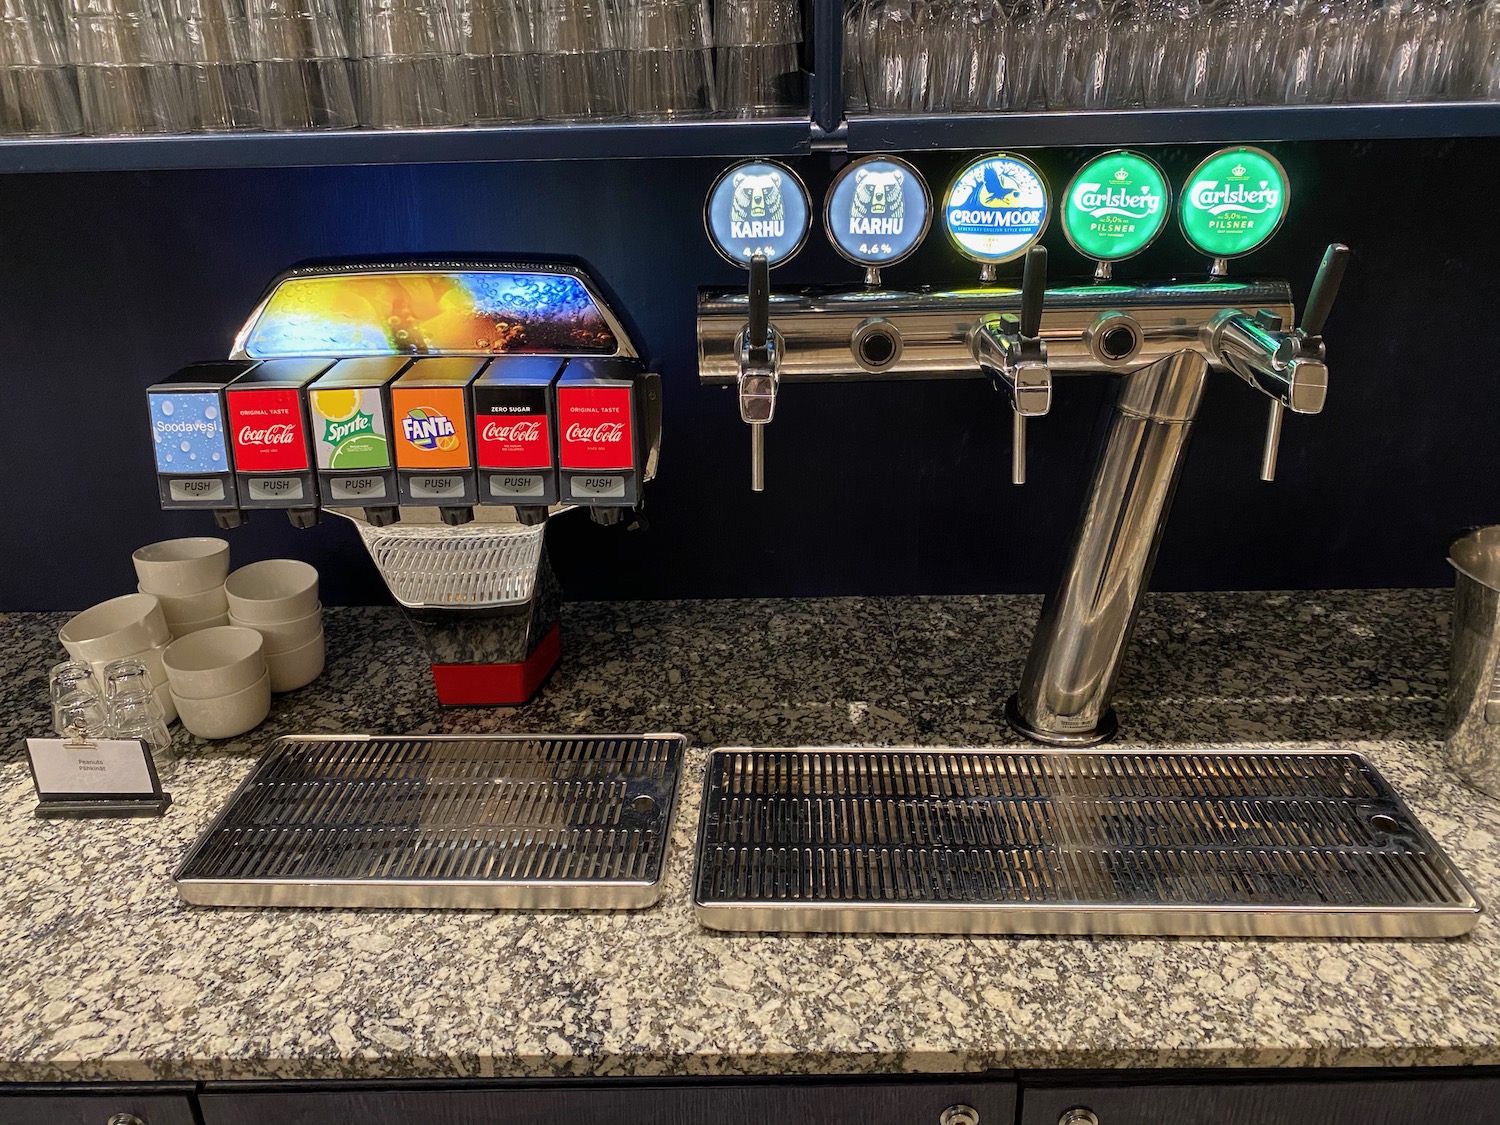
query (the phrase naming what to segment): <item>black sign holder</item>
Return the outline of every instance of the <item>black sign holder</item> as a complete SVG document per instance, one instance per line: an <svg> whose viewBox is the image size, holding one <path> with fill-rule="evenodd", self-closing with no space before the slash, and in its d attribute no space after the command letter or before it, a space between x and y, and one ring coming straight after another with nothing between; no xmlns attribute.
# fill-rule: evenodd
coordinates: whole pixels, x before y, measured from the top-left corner
<svg viewBox="0 0 1500 1125"><path fill-rule="evenodd" d="M28 763L38 798L34 816L45 819L115 817L161 817L172 802L170 794L164 792L148 749L143 741L126 739L116 741L134 741L139 746L152 787L150 792L126 793L51 793L43 791L37 776L32 752L28 746ZM71 732L61 741L65 749L89 749L95 745L94 740L78 732Z"/></svg>

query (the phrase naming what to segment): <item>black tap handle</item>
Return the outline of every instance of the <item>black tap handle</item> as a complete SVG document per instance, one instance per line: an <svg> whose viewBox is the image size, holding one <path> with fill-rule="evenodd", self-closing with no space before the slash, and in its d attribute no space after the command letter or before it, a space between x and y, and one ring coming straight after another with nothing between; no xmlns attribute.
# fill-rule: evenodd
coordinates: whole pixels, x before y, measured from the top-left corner
<svg viewBox="0 0 1500 1125"><path fill-rule="evenodd" d="M750 261L748 304L747 344L753 349L764 349L767 345L769 317L769 263L764 255L754 255Z"/></svg>
<svg viewBox="0 0 1500 1125"><path fill-rule="evenodd" d="M1043 247L1037 246L1030 249L1026 256L1023 271L1019 325L1019 335L1023 338L1034 338L1039 336L1047 281L1047 250Z"/></svg>
<svg viewBox="0 0 1500 1125"><path fill-rule="evenodd" d="M1307 336L1319 336L1330 313L1344 274L1350 254L1348 246L1336 243L1328 247L1315 277L1304 312L1301 329Z"/></svg>

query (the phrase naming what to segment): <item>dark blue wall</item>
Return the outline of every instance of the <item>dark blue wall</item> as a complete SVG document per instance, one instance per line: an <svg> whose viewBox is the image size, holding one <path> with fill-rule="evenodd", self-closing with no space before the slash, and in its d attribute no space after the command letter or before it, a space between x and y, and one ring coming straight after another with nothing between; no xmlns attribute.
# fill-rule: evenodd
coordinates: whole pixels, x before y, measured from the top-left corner
<svg viewBox="0 0 1500 1125"><path fill-rule="evenodd" d="M742 275L713 255L700 229L703 193L727 160L56 175L0 176L0 320L5 336L6 443L0 457L12 511L0 566L0 610L76 607L131 588L130 550L155 538L212 532L208 516L161 513L156 506L142 388L186 362L221 356L268 279L298 259L347 255L464 252L580 255L620 298L665 377L665 435L660 478L648 489L649 530L599 529L577 514L554 523L553 558L572 598L1042 590L1052 583L1078 501L1103 380L1065 380L1052 416L1031 426L1031 483L1018 490L1007 483L1009 423L1002 403L979 381L788 388L768 437L768 492L755 497L747 489L748 439L727 392L698 386L693 359L693 301L699 284L738 284ZM1446 585L1445 544L1461 526L1500 520L1500 383L1494 349L1499 238L1471 200L1489 190L1500 142L1271 145L1293 175L1293 213L1280 236L1242 268L1291 278L1300 298L1327 240L1349 241L1356 255L1328 330L1333 385L1323 417L1288 419L1278 482L1256 479L1265 401L1227 374L1212 385L1155 575L1158 588ZM231 536L236 562L289 553L319 564L329 602L383 600L384 591L352 529L336 518L306 533L265 512ZM961 280L973 274L935 233L916 258L888 273L896 285ZM778 285L854 279L818 232L803 255L775 275ZM1155 277L1198 267L1174 231L1120 275ZM1197 146L1155 150L1176 184L1208 148ZM1051 149L1039 159L1057 189L1087 154ZM1055 278L1084 267L1055 229L1048 234ZM819 200L832 171L828 156L795 162ZM960 154L914 158L937 186L958 168Z"/></svg>

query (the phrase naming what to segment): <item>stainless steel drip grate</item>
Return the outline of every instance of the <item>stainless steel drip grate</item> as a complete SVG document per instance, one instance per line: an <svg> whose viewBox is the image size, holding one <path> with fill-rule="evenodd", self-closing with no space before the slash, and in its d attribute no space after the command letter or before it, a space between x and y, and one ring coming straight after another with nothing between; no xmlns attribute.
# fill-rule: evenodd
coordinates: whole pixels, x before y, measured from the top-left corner
<svg viewBox="0 0 1500 1125"><path fill-rule="evenodd" d="M709 928L749 931L1338 936L1450 936L1471 930L1482 910L1469 885L1374 769L1357 753L1333 752L995 750L721 749L708 757L695 874L697 917Z"/></svg>
<svg viewBox="0 0 1500 1125"><path fill-rule="evenodd" d="M191 849L174 877L183 900L204 905L517 909L627 909L648 906L658 898L685 741L679 734L636 736L293 736L278 739Z"/></svg>

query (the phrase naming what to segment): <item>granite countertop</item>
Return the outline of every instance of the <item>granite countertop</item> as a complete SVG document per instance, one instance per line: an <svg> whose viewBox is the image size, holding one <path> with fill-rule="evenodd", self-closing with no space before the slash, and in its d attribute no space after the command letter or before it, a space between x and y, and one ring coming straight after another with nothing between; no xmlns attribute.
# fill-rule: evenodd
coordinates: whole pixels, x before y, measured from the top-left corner
<svg viewBox="0 0 1500 1125"><path fill-rule="evenodd" d="M1500 927L1489 913L1468 938L1423 942L721 936L695 926L688 884L703 748L731 744L1015 744L999 713L1024 658L1038 599L1019 596L910 599L578 604L565 607L565 659L537 701L523 709L443 711L435 703L420 654L394 609L329 610L329 668L316 684L279 699L269 721L249 737L210 745L184 735L172 810L160 821L38 822L19 741L46 728L45 669L60 656L53 634L63 615L0 616L0 981L0 1081L978 1071L990 1068L1500 1064ZM215 910L181 905L169 877L184 850L275 735L296 732L683 731L693 742L661 905L631 915ZM1443 769L1440 747L1449 592L1153 595L1141 619L1117 701L1127 743L1336 743L1368 753L1488 901L1500 901L1500 803L1466 789Z"/></svg>

